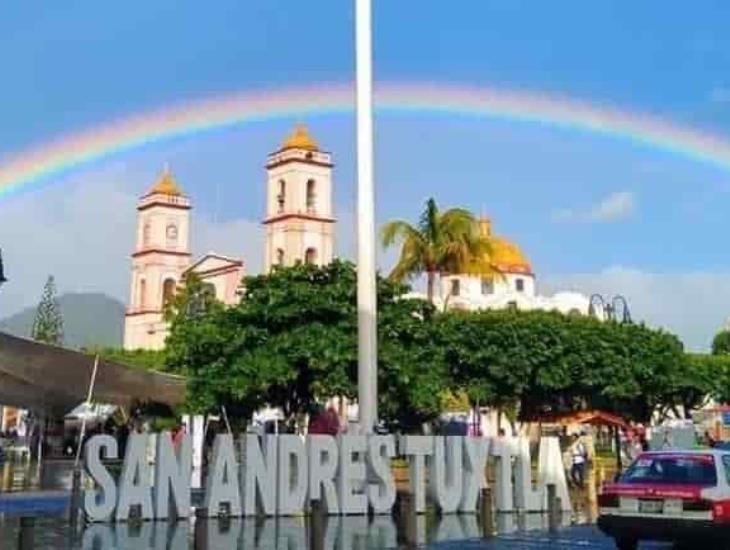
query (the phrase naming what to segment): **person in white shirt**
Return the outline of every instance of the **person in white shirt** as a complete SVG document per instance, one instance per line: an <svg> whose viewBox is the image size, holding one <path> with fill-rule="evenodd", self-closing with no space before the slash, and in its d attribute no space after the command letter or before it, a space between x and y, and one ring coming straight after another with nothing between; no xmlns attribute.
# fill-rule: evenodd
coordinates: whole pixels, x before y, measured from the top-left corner
<svg viewBox="0 0 730 550"><path fill-rule="evenodd" d="M572 458L571 477L572 482L579 488L583 488L585 483L585 472L587 456L587 447L578 434L573 436L573 441L570 447L570 454Z"/></svg>

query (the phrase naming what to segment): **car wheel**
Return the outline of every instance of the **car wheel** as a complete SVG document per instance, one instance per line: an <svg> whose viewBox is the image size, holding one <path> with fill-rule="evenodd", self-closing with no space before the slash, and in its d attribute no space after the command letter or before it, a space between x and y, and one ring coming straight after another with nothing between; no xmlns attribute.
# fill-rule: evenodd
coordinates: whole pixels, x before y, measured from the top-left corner
<svg viewBox="0 0 730 550"><path fill-rule="evenodd" d="M638 547L638 542L636 539L622 538L616 538L615 542L617 550L636 550Z"/></svg>

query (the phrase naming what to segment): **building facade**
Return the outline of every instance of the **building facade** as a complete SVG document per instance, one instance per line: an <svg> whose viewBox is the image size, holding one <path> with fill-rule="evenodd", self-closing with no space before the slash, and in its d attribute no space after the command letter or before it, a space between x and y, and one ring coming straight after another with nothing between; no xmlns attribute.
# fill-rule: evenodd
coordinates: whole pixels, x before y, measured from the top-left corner
<svg viewBox="0 0 730 550"><path fill-rule="evenodd" d="M479 221L479 230L482 237L489 239L492 249L489 260L495 271L494 275L484 277L465 274L446 274L441 277L440 295L436 300L436 305L442 309L458 309L467 310L515 308L521 310L552 310L567 314L589 314L590 299L579 292L561 292L548 296L538 294L536 290L536 277L530 262L518 245L506 238L493 233L491 220L483 216Z"/></svg>
<svg viewBox="0 0 730 550"><path fill-rule="evenodd" d="M267 203L264 224L266 229L265 266L268 272L276 265L291 266L299 262L326 266L333 260L334 230L335 222L332 205L332 173L333 165L330 153L322 151L303 125L298 125L279 150L269 155L267 165Z"/></svg>
<svg viewBox="0 0 730 550"><path fill-rule="evenodd" d="M152 188L140 198L137 207L137 231L135 248L132 254L129 301L125 317L124 349L163 349L169 328L164 319L165 306L188 274L193 273L207 286L219 301L230 305L240 300L241 284L245 271L243 260L210 251L193 262L190 246L192 204L170 171L166 167ZM331 154L321 150L304 125L297 125L278 150L269 155L266 165L267 200L263 223L266 231L264 266L267 272L277 265L290 266L299 262L326 265L332 261L334 252L334 224L332 197L332 176L333 164Z"/></svg>

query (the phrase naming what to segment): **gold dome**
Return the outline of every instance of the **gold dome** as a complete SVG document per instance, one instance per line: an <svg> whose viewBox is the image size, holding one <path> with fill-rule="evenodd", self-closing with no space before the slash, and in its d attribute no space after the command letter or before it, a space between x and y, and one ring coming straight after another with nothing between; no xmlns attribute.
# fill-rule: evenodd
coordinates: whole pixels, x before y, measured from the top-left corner
<svg viewBox="0 0 730 550"><path fill-rule="evenodd" d="M532 269L531 264L518 245L503 237L492 235L491 220L486 217L482 217L479 221L480 236L490 238L492 251L490 255L490 262L497 270L503 274L532 274Z"/></svg>
<svg viewBox="0 0 730 550"><path fill-rule="evenodd" d="M296 125L292 133L282 144L281 150L290 149L301 149L311 151L318 151L319 147L316 141L310 135L306 125L300 123Z"/></svg>
<svg viewBox="0 0 730 550"><path fill-rule="evenodd" d="M181 189L167 166L164 167L163 172L158 180L148 193L148 195L155 194L161 194L173 196L182 196L183 194Z"/></svg>

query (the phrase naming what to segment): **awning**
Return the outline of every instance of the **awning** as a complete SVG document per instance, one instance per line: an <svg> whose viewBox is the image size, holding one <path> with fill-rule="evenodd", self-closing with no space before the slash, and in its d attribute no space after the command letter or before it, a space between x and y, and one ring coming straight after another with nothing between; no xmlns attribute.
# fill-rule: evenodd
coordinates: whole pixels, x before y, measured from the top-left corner
<svg viewBox="0 0 730 550"><path fill-rule="evenodd" d="M24 408L59 416L63 416L86 399L94 361L94 356L13 336L0 332L0 404ZM95 402L126 406L138 402L155 402L173 406L183 404L185 392L185 381L183 377L143 370L101 359L99 363L93 398Z"/></svg>
<svg viewBox="0 0 730 550"><path fill-rule="evenodd" d="M627 430L630 426L621 416L604 411L596 410L591 411L581 411L569 413L550 415L535 418L534 421L549 424L551 423L563 425L585 424L590 425L616 427Z"/></svg>

